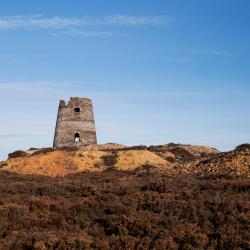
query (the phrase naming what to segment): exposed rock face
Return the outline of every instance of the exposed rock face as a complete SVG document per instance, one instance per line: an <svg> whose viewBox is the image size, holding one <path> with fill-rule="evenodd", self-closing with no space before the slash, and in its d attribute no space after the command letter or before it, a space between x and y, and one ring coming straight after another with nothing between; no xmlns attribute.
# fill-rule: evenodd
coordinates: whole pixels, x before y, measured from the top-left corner
<svg viewBox="0 0 250 250"><path fill-rule="evenodd" d="M71 147L89 145L97 144L96 131L93 111L92 100L84 98L72 97L66 105L65 101L61 100L59 106L56 128L53 147L59 148L64 147Z"/></svg>
<svg viewBox="0 0 250 250"><path fill-rule="evenodd" d="M250 177L250 147L245 145L241 145L236 148L235 150L228 152L224 152L209 156L205 158L200 160L197 164L194 164L192 168L188 170L193 173L194 172L201 173L204 175L214 175L220 173L235 176L233 175Z"/></svg>
<svg viewBox="0 0 250 250"><path fill-rule="evenodd" d="M9 154L8 156L10 158L8 159L21 157L25 157L29 154L27 152L19 150L18 150L14 152Z"/></svg>

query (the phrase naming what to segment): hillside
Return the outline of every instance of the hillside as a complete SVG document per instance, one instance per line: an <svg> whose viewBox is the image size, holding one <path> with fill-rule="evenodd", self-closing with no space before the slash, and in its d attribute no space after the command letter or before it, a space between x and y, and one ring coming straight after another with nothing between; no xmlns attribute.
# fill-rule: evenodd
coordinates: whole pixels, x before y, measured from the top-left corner
<svg viewBox="0 0 250 250"><path fill-rule="evenodd" d="M9 160L0 163L0 171L7 171L22 174L35 174L49 176L64 176L85 171L94 172L101 172L113 168L124 171L131 171L142 168L146 166L154 169L154 171L175 175L186 174L194 174L202 176L212 175L217 174L250 177L250 147L247 145L238 146L235 150L228 152L220 152L214 148L192 145L172 144L147 147L143 146L127 147L123 145L115 144L96 145L79 148L69 148L55 149L51 148L41 149L31 149L27 151L19 151L9 154Z"/></svg>
<svg viewBox="0 0 250 250"><path fill-rule="evenodd" d="M88 172L53 178L45 176L20 175L6 172L0 172L0 249L37 249L41 250L50 249L203 249L250 249L249 225L250 219L250 208L249 204L250 190L250 179L215 176L211 177L181 176L172 177L149 170L119 171L111 170L101 172Z"/></svg>
<svg viewBox="0 0 250 250"><path fill-rule="evenodd" d="M248 144L242 145L230 152L220 152L215 149L200 146L172 144L146 147L142 146L131 147L115 144L98 145L81 148L45 149L31 149L27 151L17 151L10 154L8 160L0 163L0 249L35 249L40 250L57 249L250 249L250 206L249 202L250 192L250 148Z"/></svg>

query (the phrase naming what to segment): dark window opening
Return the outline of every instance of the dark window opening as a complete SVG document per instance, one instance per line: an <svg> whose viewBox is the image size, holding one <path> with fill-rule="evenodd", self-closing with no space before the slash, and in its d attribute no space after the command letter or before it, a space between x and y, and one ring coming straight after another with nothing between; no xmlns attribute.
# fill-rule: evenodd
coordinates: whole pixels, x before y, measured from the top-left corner
<svg viewBox="0 0 250 250"><path fill-rule="evenodd" d="M75 112L80 112L80 108L75 108Z"/></svg>
<svg viewBox="0 0 250 250"><path fill-rule="evenodd" d="M75 133L75 142L80 142L80 134L79 133Z"/></svg>

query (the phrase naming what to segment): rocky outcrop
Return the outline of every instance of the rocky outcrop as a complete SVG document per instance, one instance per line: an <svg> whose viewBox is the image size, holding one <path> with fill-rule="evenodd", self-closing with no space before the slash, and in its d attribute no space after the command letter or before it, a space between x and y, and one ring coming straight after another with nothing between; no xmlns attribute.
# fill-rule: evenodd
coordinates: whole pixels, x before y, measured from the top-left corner
<svg viewBox="0 0 250 250"><path fill-rule="evenodd" d="M250 177L250 147L243 145L239 145L235 150L228 152L224 152L211 155L207 157L203 157L193 163L189 164L183 166L181 171L187 173L197 174L207 176L218 175L218 174L230 176L241 176Z"/></svg>
<svg viewBox="0 0 250 250"><path fill-rule="evenodd" d="M8 154L9 159L14 158L25 157L29 154L27 152L19 150L16 151L12 153Z"/></svg>

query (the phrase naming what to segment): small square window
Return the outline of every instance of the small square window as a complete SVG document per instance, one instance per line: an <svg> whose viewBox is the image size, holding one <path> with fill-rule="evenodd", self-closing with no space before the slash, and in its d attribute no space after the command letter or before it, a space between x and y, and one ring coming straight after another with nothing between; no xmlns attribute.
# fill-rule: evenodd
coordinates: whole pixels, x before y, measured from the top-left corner
<svg viewBox="0 0 250 250"><path fill-rule="evenodd" d="M80 112L80 108L75 108L75 112L79 113Z"/></svg>

